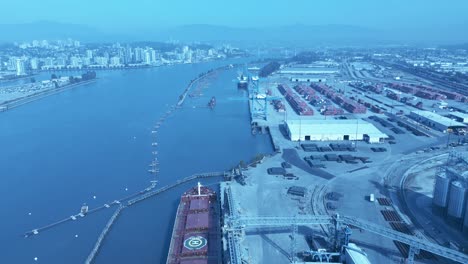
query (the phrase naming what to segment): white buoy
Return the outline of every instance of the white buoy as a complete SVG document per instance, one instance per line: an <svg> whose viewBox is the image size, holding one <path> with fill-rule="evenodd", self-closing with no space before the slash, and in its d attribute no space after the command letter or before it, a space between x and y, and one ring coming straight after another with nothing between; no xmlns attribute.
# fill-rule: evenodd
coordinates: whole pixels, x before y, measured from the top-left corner
<svg viewBox="0 0 468 264"><path fill-rule="evenodd" d="M32 215L31 211L30 213L29 211L28 215Z"/></svg>
<svg viewBox="0 0 468 264"><path fill-rule="evenodd" d="M93 196L93 199L96 199L96 196Z"/></svg>
<svg viewBox="0 0 468 264"><path fill-rule="evenodd" d="M76 233L75 238L78 238L78 235Z"/></svg>
<svg viewBox="0 0 468 264"><path fill-rule="evenodd" d="M125 188L125 191L128 191L128 188Z"/></svg>
<svg viewBox="0 0 468 264"><path fill-rule="evenodd" d="M36 257L34 257L34 261L37 261L39 259Z"/></svg>

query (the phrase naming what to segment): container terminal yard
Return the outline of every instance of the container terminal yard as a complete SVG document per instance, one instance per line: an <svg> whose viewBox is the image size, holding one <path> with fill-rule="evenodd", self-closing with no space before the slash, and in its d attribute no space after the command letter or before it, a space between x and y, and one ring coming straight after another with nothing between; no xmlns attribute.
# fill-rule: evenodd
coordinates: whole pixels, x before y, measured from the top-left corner
<svg viewBox="0 0 468 264"><path fill-rule="evenodd" d="M374 61L354 62L347 60L337 62L330 60L304 65L291 63L283 65L267 77L259 78L256 71L241 74L238 87L249 91L248 99L251 115L252 133L269 133L276 152L249 167L239 166L233 181L222 183L220 196L223 215L223 235L224 263L468 263L468 194L467 189L468 153L466 132L467 124L467 95L451 90L409 73L387 68L386 76L377 77L376 70L386 67ZM247 85L244 76L249 76Z"/></svg>
<svg viewBox="0 0 468 264"><path fill-rule="evenodd" d="M27 231L25 237L35 236L65 222L78 220L97 211L113 207L117 208L100 235L85 263L93 263L106 236L123 210L184 183L211 177L219 177L223 179L218 188L205 187L199 184L182 195L173 229L167 263L453 263L468 263L468 174L468 153L466 131L466 94L442 97L444 91L431 88L430 98L420 93L408 94L395 87L402 85L413 86L407 79L420 77L399 75L399 80L372 77L347 60L340 63L327 61L308 65L284 64L267 77L258 77L258 67L251 67L250 71L240 74L232 89L247 89L247 98L227 98L242 102L248 101L252 134L269 133L275 152L223 172L201 173L180 180L171 185L157 189L155 180L144 190L91 209L84 205L79 213L54 223ZM242 65L229 65L208 72L191 81L178 100L158 121L151 132L153 136L153 157L148 173L158 175L158 130L167 117L183 106L184 99L199 95L206 82L215 72ZM217 102L212 96L205 106L216 113L216 104L223 104L223 98ZM410 98L403 102L396 98ZM432 85L427 80L424 87ZM429 89L418 87L419 91Z"/></svg>

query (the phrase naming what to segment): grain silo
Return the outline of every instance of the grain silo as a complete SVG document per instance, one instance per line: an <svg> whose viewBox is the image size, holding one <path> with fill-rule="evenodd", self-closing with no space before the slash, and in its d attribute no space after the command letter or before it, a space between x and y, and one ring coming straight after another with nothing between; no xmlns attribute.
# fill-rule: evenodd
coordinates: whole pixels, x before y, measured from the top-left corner
<svg viewBox="0 0 468 264"><path fill-rule="evenodd" d="M453 181L450 185L449 201L448 202L447 213L448 219L456 223L462 223L465 212L466 207L466 203L467 193L465 184L461 181Z"/></svg>
<svg viewBox="0 0 468 264"><path fill-rule="evenodd" d="M468 233L468 201L466 201L465 211L464 222L463 229L465 233Z"/></svg>
<svg viewBox="0 0 468 264"><path fill-rule="evenodd" d="M433 196L433 207L434 211L442 213L445 212L448 204L451 179L445 172L440 172L436 177Z"/></svg>

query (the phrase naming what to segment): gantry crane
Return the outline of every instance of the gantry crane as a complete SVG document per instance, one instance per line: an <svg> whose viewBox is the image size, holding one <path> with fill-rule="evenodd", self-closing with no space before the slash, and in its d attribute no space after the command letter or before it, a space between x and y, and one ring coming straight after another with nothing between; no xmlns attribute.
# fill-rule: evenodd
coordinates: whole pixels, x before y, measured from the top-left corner
<svg viewBox="0 0 468 264"><path fill-rule="evenodd" d="M367 221L345 216L336 215L334 216L324 215L296 216L294 217L242 217L236 215L226 218L224 230L233 236L237 237L248 229L257 229L277 227L292 227L294 231L299 226L326 225L333 225L336 233L344 231L343 227L353 226L373 233L408 245L409 251L407 263L414 263L414 257L421 249L460 263L468 263L468 256L458 251L450 249L417 237L406 234L384 227L375 224ZM294 263L295 259L294 245L295 245L294 235L292 235L292 247L293 251L291 257L291 262ZM231 255L231 263L242 263L240 259L236 259L240 254ZM349 242L349 232L345 233L344 244ZM240 245L235 245L234 249L238 251ZM239 239L237 238L231 242L236 243ZM342 246L348 246L345 244Z"/></svg>
<svg viewBox="0 0 468 264"><path fill-rule="evenodd" d="M234 97L228 98L228 100L235 101L249 101L252 120L267 120L268 116L268 103L275 100L282 100L283 98L281 97L268 95L267 93L262 93L260 90L260 80L258 76L250 76L250 74L248 78L249 80L249 94L248 98L238 97Z"/></svg>

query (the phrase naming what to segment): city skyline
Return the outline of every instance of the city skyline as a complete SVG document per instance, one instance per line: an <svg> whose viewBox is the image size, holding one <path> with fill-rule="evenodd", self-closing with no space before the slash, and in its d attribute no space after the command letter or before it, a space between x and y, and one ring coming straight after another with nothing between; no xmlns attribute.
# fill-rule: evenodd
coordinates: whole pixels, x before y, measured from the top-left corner
<svg viewBox="0 0 468 264"><path fill-rule="evenodd" d="M33 72L44 70L64 70L132 68L157 66L182 63L193 63L212 60L221 59L232 56L242 56L244 52L229 45L224 45L216 47L208 45L201 46L170 43L165 44L152 42L144 43L130 43L122 44L118 42L107 44L84 44L77 40L69 38L64 40L35 40L28 42L15 43L8 49L0 52L0 81L3 77L12 78L27 76Z"/></svg>

